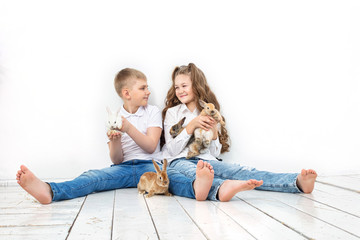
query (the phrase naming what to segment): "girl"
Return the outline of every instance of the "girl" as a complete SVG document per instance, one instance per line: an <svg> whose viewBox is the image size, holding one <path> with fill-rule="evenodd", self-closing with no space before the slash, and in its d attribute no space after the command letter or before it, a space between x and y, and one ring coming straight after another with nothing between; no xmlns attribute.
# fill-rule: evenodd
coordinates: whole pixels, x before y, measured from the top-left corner
<svg viewBox="0 0 360 240"><path fill-rule="evenodd" d="M172 87L169 89L165 103L166 105L163 111L165 143L163 150L164 156L170 162L170 166L190 177L196 173L196 164L201 160L210 164L214 171L214 178L208 179L209 191L207 199L212 200L228 201L238 192L254 188L262 190L297 193L303 192L308 193L312 193L317 175L314 170L302 170L300 174L296 173L274 173L263 171L259 171L253 168L221 162L216 159L222 153L228 151L229 147L228 141L229 139L225 126L218 130L218 125L212 117L198 115L202 109L199 103L199 100L214 104L216 109L220 111L220 106L214 94L209 87L207 81L203 72L192 63L188 65L175 68L172 74ZM198 156L186 159L189 149L187 145L191 136L196 128L213 131L213 138L209 147ZM174 138L170 135L169 131L171 127L180 121L183 117L187 117L184 124L185 129L178 135ZM260 180L247 180L253 178Z"/></svg>

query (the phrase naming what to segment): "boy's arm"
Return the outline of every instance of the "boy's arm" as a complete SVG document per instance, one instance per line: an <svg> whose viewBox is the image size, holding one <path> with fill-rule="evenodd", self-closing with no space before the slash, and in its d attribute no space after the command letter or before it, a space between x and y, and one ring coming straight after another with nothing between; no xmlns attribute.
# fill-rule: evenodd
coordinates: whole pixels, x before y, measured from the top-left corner
<svg viewBox="0 0 360 240"><path fill-rule="evenodd" d="M146 135L142 133L129 122L126 118L122 118L123 120L123 124L122 131L127 133L135 142L138 146L139 146L145 151L150 154L154 152L156 149L159 142L162 130L160 127L151 127L147 128L147 132Z"/></svg>
<svg viewBox="0 0 360 240"><path fill-rule="evenodd" d="M110 141L108 143L109 148L110 152L110 156L111 160L114 164L118 164L122 163L124 159L123 154L123 152L121 140L121 133L117 133L117 134L108 135Z"/></svg>

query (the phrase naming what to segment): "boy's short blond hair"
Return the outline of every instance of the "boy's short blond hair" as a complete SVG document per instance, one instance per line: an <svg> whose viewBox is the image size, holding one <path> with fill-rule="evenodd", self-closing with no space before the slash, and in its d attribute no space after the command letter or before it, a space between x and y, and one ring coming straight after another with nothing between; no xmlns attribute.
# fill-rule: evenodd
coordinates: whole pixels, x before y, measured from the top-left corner
<svg viewBox="0 0 360 240"><path fill-rule="evenodd" d="M130 88L135 82L134 80L140 79L143 80L147 80L145 74L138 70L130 68L124 68L126 69L122 69L116 76L114 82L115 89L117 93L121 98L122 96L122 90L125 86L126 87Z"/></svg>

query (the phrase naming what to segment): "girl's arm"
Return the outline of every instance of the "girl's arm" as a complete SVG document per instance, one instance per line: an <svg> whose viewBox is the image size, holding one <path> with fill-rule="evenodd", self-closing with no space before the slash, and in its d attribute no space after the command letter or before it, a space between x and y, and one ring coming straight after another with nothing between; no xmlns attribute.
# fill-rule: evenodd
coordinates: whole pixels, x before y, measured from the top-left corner
<svg viewBox="0 0 360 240"><path fill-rule="evenodd" d="M122 129L121 130L122 132L126 132L135 142L138 146L139 146L145 151L150 154L154 152L159 142L162 130L160 127L151 127L147 128L147 132L146 135L142 133L131 124L126 118L122 117L123 123Z"/></svg>
<svg viewBox="0 0 360 240"><path fill-rule="evenodd" d="M187 133L186 129L183 130L179 135L174 138L170 135L170 130L173 125L177 124L179 120L174 116L172 112L168 111L167 112L164 121L164 133L167 151L173 157L174 157L180 154L186 146L191 136L192 135Z"/></svg>
<svg viewBox="0 0 360 240"><path fill-rule="evenodd" d="M110 152L110 156L111 160L114 164L119 164L124 161L122 145L121 140L121 133L116 133L114 134L108 135L110 141L108 143L109 148Z"/></svg>
<svg viewBox="0 0 360 240"><path fill-rule="evenodd" d="M213 131L214 135L214 136L209 147L210 153L212 155L215 157L218 157L221 153L222 144L220 142L218 136L218 128L219 124L214 123L211 129Z"/></svg>
<svg viewBox="0 0 360 240"><path fill-rule="evenodd" d="M167 149L171 156L176 156L182 152L186 147L189 140L195 129L199 127L207 130L212 128L212 124L214 124L217 122L209 116L198 116L191 120L183 131L179 135L174 138L173 139L169 132L172 126L178 123L178 122L183 116L176 118L169 110L166 114L164 124L164 132Z"/></svg>

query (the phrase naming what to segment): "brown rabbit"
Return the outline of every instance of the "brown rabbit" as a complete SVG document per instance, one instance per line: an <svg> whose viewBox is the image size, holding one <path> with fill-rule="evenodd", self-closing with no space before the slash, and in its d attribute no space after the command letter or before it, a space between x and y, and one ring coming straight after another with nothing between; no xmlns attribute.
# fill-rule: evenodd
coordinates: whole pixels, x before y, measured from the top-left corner
<svg viewBox="0 0 360 240"><path fill-rule="evenodd" d="M139 194L143 194L148 193L145 197L151 197L155 194L163 194L167 196L171 196L173 195L168 192L169 182L171 181L169 181L166 169L167 165L167 161L168 160L164 159L163 168L163 170L161 170L158 164L153 160L152 161L154 165L156 172L147 172L143 174L140 178L140 180L137 186Z"/></svg>
<svg viewBox="0 0 360 240"><path fill-rule="evenodd" d="M194 132L195 141L190 144L189 146L189 150L186 158L188 159L198 155L203 152L209 147L213 137L213 132L210 130L206 131L200 128L196 128ZM199 104L203 107L203 109L200 114L202 116L206 116L206 115L210 116L219 123L223 126L225 126L225 122L223 120L222 116L212 103L207 103L201 100L199 100Z"/></svg>
<svg viewBox="0 0 360 240"><path fill-rule="evenodd" d="M199 100L200 105L204 108L203 109L200 114L200 115L205 116L207 115L212 117L219 123L223 126L225 126L225 122L224 122L222 117L218 110L215 108L214 104L210 103L206 103L205 101Z"/></svg>

